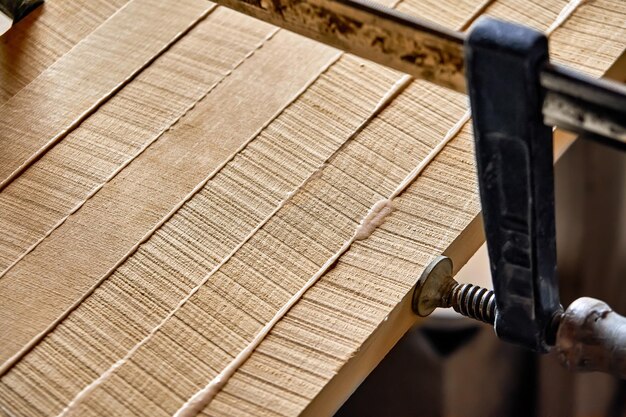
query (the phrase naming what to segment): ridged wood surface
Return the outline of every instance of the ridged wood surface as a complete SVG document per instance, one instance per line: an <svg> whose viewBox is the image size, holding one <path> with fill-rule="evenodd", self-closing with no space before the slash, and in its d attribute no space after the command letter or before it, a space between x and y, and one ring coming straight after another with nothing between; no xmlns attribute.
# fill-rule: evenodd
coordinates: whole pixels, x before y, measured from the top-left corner
<svg viewBox="0 0 626 417"><path fill-rule="evenodd" d="M55 146L32 145L41 156L0 191L0 356L3 363L0 379L0 415L40 416L51 415L171 415L229 365L304 284L321 271L325 273L284 316L201 413L205 415L330 415L416 319L408 309L407 296L424 266L438 254L447 253L460 267L481 243L471 126L466 122L441 151L435 152L467 113L466 97L372 64L235 13L197 0L184 0L179 6L187 10L166 23L188 31L170 47L142 53L149 65L130 80L111 78L107 88L115 92L81 123L71 127ZM626 36L626 7L618 0L585 2L549 36L554 59L600 77L622 53ZM450 1L404 0L391 6L461 30L482 13L548 30L568 1L478 0ZM352 237L374 204L390 197L417 166L435 157L392 202L393 210L369 237L355 241L329 269L327 263ZM31 83L39 94L60 95L64 90L43 72ZM170 7L147 0L132 0L143 6L140 12L126 6L128 21L145 18L148 9L158 13ZM60 125L40 119L35 129L50 134ZM134 44L133 40L100 38L92 31L85 39ZM115 23L115 15L96 29L103 33ZM60 108L72 106L83 99L69 99ZM131 36L142 42L149 30ZM90 66L76 60L67 68ZM57 79L66 81L65 72L53 72ZM116 70L128 71L125 59ZM96 90L105 81L93 80Z"/></svg>

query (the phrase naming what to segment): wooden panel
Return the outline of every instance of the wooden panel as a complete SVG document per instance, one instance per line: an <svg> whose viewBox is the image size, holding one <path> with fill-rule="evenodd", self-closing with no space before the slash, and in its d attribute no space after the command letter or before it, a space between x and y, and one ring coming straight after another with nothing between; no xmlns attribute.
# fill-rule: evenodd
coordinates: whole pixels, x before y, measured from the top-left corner
<svg viewBox="0 0 626 417"><path fill-rule="evenodd" d="M220 9L212 14L158 59L53 148L45 154L0 193L0 279L16 263L31 251L76 211L106 183L178 121L275 33L276 29L268 25L260 24L228 10Z"/></svg>
<svg viewBox="0 0 626 417"><path fill-rule="evenodd" d="M236 150L253 138L263 124L281 110L302 90L337 53L311 41L282 32L269 41L220 84L173 128L164 134L104 187L54 233L0 279L0 293L7 296L0 311L2 360L7 360L81 298L91 288L108 275L146 238L179 207L190 193L224 164ZM243 122L236 109L254 109ZM278 69L273 69L277 59L285 64Z"/></svg>
<svg viewBox="0 0 626 417"><path fill-rule="evenodd" d="M61 361L61 368L75 376L70 393L60 398L68 401L85 385L125 353L162 317L211 269L217 265L260 222L269 215L284 198L354 132L371 111L394 80L389 74L378 83L364 89L354 98L353 91L374 77L382 77L377 71L351 59L346 63L333 66L258 136L234 159L230 162L191 200L125 263L90 297L29 355L36 361L45 360ZM164 305L163 309L141 312L135 304L126 306L109 302L111 295L121 291L130 291L130 298L146 299L146 306ZM92 348L91 337L84 336L86 344L70 336L78 327L82 333L101 328L112 339L100 341L98 349L109 352L103 356ZM6 380L18 381L23 396L36 381L22 380L19 369ZM350 100L355 100L354 112L337 117L337 111ZM63 354L68 342L82 360L68 360ZM197 239L205 247L199 252L188 246ZM111 326L106 324L115 318L129 325ZM293 44L290 50L279 44L276 49L294 54ZM59 381L63 374L44 376ZM80 372L76 369L95 368L95 372ZM128 287L129 276L136 285L134 289ZM44 401L48 397L40 393L37 397ZM135 279L139 276L145 276L140 282ZM249 75L244 73L240 76L244 79ZM161 262L168 267L158 267ZM146 326L142 331L136 326ZM92 318L84 322L86 315Z"/></svg>
<svg viewBox="0 0 626 417"><path fill-rule="evenodd" d="M47 0L44 4L28 15L3 36L3 40L0 44L0 105L5 102L40 74L128 2L128 0L93 0L86 2L55 0Z"/></svg>
<svg viewBox="0 0 626 417"><path fill-rule="evenodd" d="M3 151L0 155L0 189L4 187L33 161L79 123L101 103L107 99L191 27L205 16L214 6L204 0L188 0L173 3L154 0L133 0L30 83L27 87L21 90L0 108L0 147Z"/></svg>
<svg viewBox="0 0 626 417"><path fill-rule="evenodd" d="M3 376L0 391L1 406L23 415L55 414L71 403L70 415L169 415L227 366L254 339L255 335L310 278L327 269L330 259L349 249L282 319L202 413L208 415L329 415L414 321L406 299L423 266L436 255L445 251L461 266L479 241L468 237L476 229L478 210L470 128L467 124L393 203L394 209L370 237L350 243L359 223L378 200L390 197L415 166L440 145L447 132L453 132L464 112L465 98L419 82L394 84L399 96L361 130L359 126L386 103L385 94L399 78L398 74L346 57L330 67L250 143L238 149L236 155L119 267L37 346ZM566 4L555 0L530 13L540 2L501 0L488 10L488 14L514 16L541 29L547 28ZM179 137L211 135L212 130L236 125L234 118L217 125L204 101L192 112ZM120 183L116 194L91 217L81 218L82 209L58 230L68 230L74 219L86 234L88 222L100 218L126 192L127 183ZM161 165L145 165L150 171L134 170L134 161L120 175L125 181L147 183ZM583 33L601 32L599 19L566 20L564 28ZM452 16L461 27L466 23L456 11L481 9L438 2L441 8L454 8L455 14L429 10L435 16ZM608 57L594 58L617 50L588 50L589 62L609 62ZM83 209L115 187L114 182L100 191ZM59 288L47 300L59 300L67 289ZM278 40L282 32L255 54L259 56ZM56 250L48 252L48 262L64 247L58 240ZM185 156L201 148L200 142L192 142ZM32 254L44 251L56 232ZM245 62L233 75L244 77ZM74 241L79 234L67 234L65 242ZM97 249L119 246L100 242ZM178 182L174 174L161 184ZM138 161L162 142L160 138ZM195 165L186 165L186 173L194 172ZM76 394L91 382L89 390ZM418 9L409 2L402 7ZM171 163L165 152L159 156ZM48 289L54 280L40 287Z"/></svg>
<svg viewBox="0 0 626 417"><path fill-rule="evenodd" d="M331 88L337 88L336 85L346 84L349 88L347 92L356 91L363 87L359 87L364 84L367 79L371 83L375 79L371 73L369 74L364 78L359 78L350 80L350 78L344 78L352 72L356 72L358 75L358 68L360 68L360 64L356 63L351 63L346 69L338 68L339 74L331 74L334 76L330 79L339 77L345 81L341 82L337 80L333 81L326 89ZM342 111L342 105L340 104L337 107L333 106L323 113L329 115L326 117L331 117L331 120L324 120L324 124L333 123L333 119L332 114L340 114L345 113L347 117L347 115L352 113L356 110L353 105L350 112ZM383 93L386 88L385 88L374 96L374 101L370 101L370 106L374 104L382 97ZM409 155L411 154L409 145L404 144L406 145L401 147L401 151L405 152ZM332 137L337 135L337 132L330 131L324 134L325 137ZM315 90L310 91L312 97L315 97L319 95ZM350 100L349 96L340 102L344 103L348 103ZM231 185L231 192L238 192ZM207 252L211 254L211 248L207 248ZM365 115L371 112L370 110L364 113L360 113ZM103 316L107 317L111 317L109 313L108 313ZM384 178L380 178L380 181L386 182ZM346 136L341 135L340 137L346 138L350 135ZM315 129L317 126L311 126L311 129ZM328 100L328 96L329 95L325 94L326 100ZM199 271L201 278L202 274L202 270ZM267 191L262 191L261 189L261 193L267 193ZM304 115L305 118L312 117ZM327 147L324 142L320 143L323 144ZM378 150L384 151L384 148ZM221 223L217 222L218 226ZM216 227L211 225L207 225L209 226ZM316 99L315 102L319 102ZM316 106L320 106L317 103ZM302 111L300 107L300 113ZM381 141L381 146L383 143ZM350 82L348 83L348 79Z"/></svg>
<svg viewBox="0 0 626 417"><path fill-rule="evenodd" d="M448 130L465 112L464 97L424 83L415 83L396 99L391 106L335 154L316 176L307 182L225 263L205 277L206 283L182 306L118 368L67 415L79 415L105 406L120 414L126 413L131 409L154 411L157 405L171 404L162 415L171 414L190 396L228 364L238 352L247 346L259 330L327 261L350 237L371 206L381 199L388 197L414 167L426 157ZM341 323L342 330L336 334L343 342L336 346L325 344L324 329L318 329L309 339L300 338L293 344L318 345L325 360L315 371L297 384L287 384L281 392L282 401L272 401L270 408L274 413L291 415L307 405L309 396L332 374L324 371L333 367L332 357L362 332L365 323L341 312L334 320ZM246 380L246 401L238 401L244 408L249 402L258 405L250 414L261 414L263 401L255 396L255 387L261 387L257 380ZM299 323L307 329L318 324L326 329L328 319L305 313ZM177 360L178 372L162 367L152 358L155 352L167 362ZM189 384L178 383L180 370L190 379ZM179 391L168 394L166 390L155 389L175 385ZM225 415L242 415L246 410L223 411ZM272 384L272 365L263 369ZM143 385L125 384L130 378L143 381ZM177 340L194 340L187 346L181 346ZM449 114L439 115L440 108L446 108ZM347 308L353 303L340 303ZM322 299L328 300L328 293Z"/></svg>

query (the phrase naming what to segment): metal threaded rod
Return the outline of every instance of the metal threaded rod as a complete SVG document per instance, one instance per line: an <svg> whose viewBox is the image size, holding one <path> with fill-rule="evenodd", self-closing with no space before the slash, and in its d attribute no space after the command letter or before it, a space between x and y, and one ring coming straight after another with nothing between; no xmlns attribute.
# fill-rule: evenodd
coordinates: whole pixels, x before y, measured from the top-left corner
<svg viewBox="0 0 626 417"><path fill-rule="evenodd" d="M495 295L493 291L471 284L457 284L453 289L449 301L450 306L459 313L465 316L493 325L495 320L496 308Z"/></svg>
<svg viewBox="0 0 626 417"><path fill-rule="evenodd" d="M413 311L420 316L424 317L429 315L437 308L447 308L451 307L457 312L467 317L493 325L497 314L495 295L493 291L469 283L459 284L452 276L453 270L452 261L444 256L439 256L428 265L417 282L413 295L412 304Z"/></svg>

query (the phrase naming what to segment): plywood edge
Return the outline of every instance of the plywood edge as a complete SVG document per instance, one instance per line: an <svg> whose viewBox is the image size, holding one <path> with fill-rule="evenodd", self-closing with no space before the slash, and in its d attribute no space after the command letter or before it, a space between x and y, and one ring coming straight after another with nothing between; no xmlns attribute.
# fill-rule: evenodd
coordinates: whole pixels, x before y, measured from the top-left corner
<svg viewBox="0 0 626 417"><path fill-rule="evenodd" d="M379 325L362 346L343 366L338 372L310 403L301 415L305 417L317 417L325 415L333 415L358 387L407 331L424 320L418 316L412 311L411 304L412 296L415 285L410 290ZM453 241L443 253L454 260L455 274L468 261L484 241L484 233L482 227L482 216L480 212L468 225L463 232L458 236ZM414 275L416 283L422 271L416 270Z"/></svg>

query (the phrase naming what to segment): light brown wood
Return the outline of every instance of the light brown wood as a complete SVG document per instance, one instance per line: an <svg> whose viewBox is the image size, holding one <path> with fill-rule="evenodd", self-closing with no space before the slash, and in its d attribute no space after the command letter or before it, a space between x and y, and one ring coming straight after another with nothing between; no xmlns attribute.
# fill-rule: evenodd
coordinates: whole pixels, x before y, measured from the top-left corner
<svg viewBox="0 0 626 417"><path fill-rule="evenodd" d="M44 71L128 2L128 0L94 0L87 2L82 2L58 0L47 0L44 4L28 15L8 32L3 35L0 44L0 105L5 102Z"/></svg>
<svg viewBox="0 0 626 417"><path fill-rule="evenodd" d="M267 25L251 24L233 12L224 9L215 12L159 58L55 147L45 154L0 194L0 279L17 262L33 250L104 185L155 141L176 124L265 42L277 30ZM207 43L216 45L211 48L201 47Z"/></svg>
<svg viewBox="0 0 626 417"><path fill-rule="evenodd" d="M252 54L158 140L143 137L148 147L0 280L0 291L18 301L7 300L3 323L11 332L0 343L16 352L78 300L80 304L18 361L5 366L0 385L0 409L21 415L55 415L71 404L68 415L170 415L225 367L288 300L348 241L374 203L388 197L418 163L426 158L465 113L466 97L418 81L400 89L396 99L380 102L401 77L398 73L346 56L334 51L280 31ZM468 123L393 203L395 209L368 238L353 243L334 266L290 310L204 411L204 415L330 415L416 319L406 300L423 267L436 255L446 252L460 268L482 241L473 165L471 128ZM571 57L582 67L603 71L615 60L625 31L609 37L597 17L600 9L618 7L613 0L599 0L582 6L554 35L552 47L584 33L612 46L586 50L586 61ZM563 1L538 2L498 0L486 13L511 17L545 30L567 3ZM399 9L426 10L449 27L461 27L475 11L482 11L483 1L459 2L404 0ZM62 148L69 136L39 161L58 148L62 159L72 147ZM80 396L79 392L91 383L93 389ZM196 186L200 191L183 201ZM191 290L208 277L193 295ZM102 280L93 293L89 288ZM567 29L569 37L557 37Z"/></svg>
<svg viewBox="0 0 626 417"><path fill-rule="evenodd" d="M53 234L0 279L0 293L7 296L0 314L0 321L5 331L0 334L3 360L13 355L39 333L43 331L112 270L134 251L134 246L153 232L196 186L214 173L240 147L255 136L262 125L285 107L337 53L285 32L277 35L254 54L218 86L174 127L163 135L91 199ZM236 110L243 107L257 110L242 124ZM234 187L245 183L247 178L225 179ZM234 109L225 113L210 111L218 106L223 109ZM286 63L278 70L272 70L277 60ZM303 55L316 54L301 66ZM210 260L219 255L207 251L206 255ZM152 102L149 97L144 104L148 109ZM270 171L262 177L271 179ZM34 305L45 307L32 311ZM203 267L202 263L191 268ZM261 88L270 85L277 88Z"/></svg>
<svg viewBox="0 0 626 417"><path fill-rule="evenodd" d="M214 272L212 278L148 341L121 367L88 397L86 401L70 415L81 415L104 404L120 412L131 403L147 415L155 412L156 403L171 415L182 405L179 399L191 396L198 385L211 378L231 360L231 355L244 348L258 330L259 324L267 322L281 305L341 247L373 204L390 193L446 132L445 121L453 125L465 110L463 97L425 84L414 84L359 135L345 145L314 178L304 184L239 250ZM324 328L332 325L328 320L344 324L344 345L357 336L366 324L348 312L339 311L333 319L313 309L299 319L307 328L318 323ZM324 343L324 332L321 328L316 334L298 341L312 348L320 343L326 358L325 364L315 371L323 377L309 375L319 383L328 375L323 369L332 369L334 357L344 350L340 347ZM139 380L149 381L149 390L162 386L177 386L178 392L153 391L148 402L140 391L122 392L121 380L132 375ZM309 380L298 385L298 395L290 391L296 387L285 386L287 399L300 407L306 405L306 397L317 384ZM182 384L178 372L163 367L153 359L154 352L178 363L195 384ZM441 121L444 126L428 127L441 106L457 112ZM325 294L322 313L333 306L332 290ZM249 396L263 385L247 379ZM387 159L401 150L405 152L405 158L395 158L396 164L390 165ZM192 350L177 343L181 338L194 340ZM430 100L430 105L422 107L413 105L419 97ZM410 116L403 120L393 120L398 111ZM291 410L287 404L280 404L280 410ZM391 122L398 129L388 133ZM215 345L216 340L223 340L225 344ZM294 354L295 346L289 346L289 351ZM346 298L339 305L348 306ZM257 399L250 397L250 401L257 403Z"/></svg>
<svg viewBox="0 0 626 417"><path fill-rule="evenodd" d="M0 147L4 150L0 155L0 190L8 184L38 157L75 127L100 104L116 92L127 82L207 14L214 6L202 0L188 0L176 3L153 0L132 0L35 79L0 107Z"/></svg>

